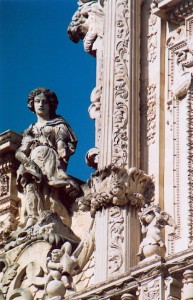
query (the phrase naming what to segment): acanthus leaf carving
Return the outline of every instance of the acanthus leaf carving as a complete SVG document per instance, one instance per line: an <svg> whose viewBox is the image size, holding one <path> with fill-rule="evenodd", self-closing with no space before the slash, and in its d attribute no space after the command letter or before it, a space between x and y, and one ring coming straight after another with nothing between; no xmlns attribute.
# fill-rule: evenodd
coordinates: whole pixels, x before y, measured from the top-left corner
<svg viewBox="0 0 193 300"><path fill-rule="evenodd" d="M84 195L77 199L78 204L80 209L85 210L90 210L92 215L94 216L96 211L103 207L116 206L131 205L135 207L141 207L146 203L150 202L153 195L154 190L152 181L151 177L145 174L142 170L138 170L135 168L125 169L127 168L119 168L113 165L107 167L94 173L88 183L83 189Z"/></svg>

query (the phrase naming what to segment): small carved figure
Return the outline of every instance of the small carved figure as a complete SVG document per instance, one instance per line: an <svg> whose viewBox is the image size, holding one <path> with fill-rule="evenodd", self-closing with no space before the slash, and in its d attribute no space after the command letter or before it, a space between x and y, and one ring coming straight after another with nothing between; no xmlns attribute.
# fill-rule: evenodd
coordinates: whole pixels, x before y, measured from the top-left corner
<svg viewBox="0 0 193 300"><path fill-rule="evenodd" d="M41 216L42 211L51 209L58 213L66 224L68 225L67 211L61 202L60 191L64 191L67 195L78 194L80 188L73 178L66 174L67 167L69 158L75 151L77 143L77 139L69 124L60 116L56 114L56 109L58 104L58 100L56 94L50 90L45 88L37 88L30 93L28 97L28 107L37 115L37 122L31 125L24 133L21 146L16 153L16 157L21 163L18 173L18 189L25 194L25 208L22 215L27 215L27 223L24 216L24 221L26 228L33 226Z"/></svg>
<svg viewBox="0 0 193 300"><path fill-rule="evenodd" d="M49 271L48 276L46 282L46 289L47 293L50 297L54 297L56 293L56 295L64 296L66 289L72 289L72 276L74 269L78 268L78 263L77 263L75 258L70 256L72 251L72 247L70 243L69 242L65 242L61 249L56 249L52 250L51 254L51 258L48 258L48 261L47 266Z"/></svg>
<svg viewBox="0 0 193 300"><path fill-rule="evenodd" d="M151 205L149 206L144 207L146 208L142 208L140 213L139 214L139 218L142 228L142 234L146 234L146 236L142 241L139 248L138 256L142 255L143 253L145 257L149 257L153 255L164 255L165 251L165 244L162 237L161 229L165 226L167 225L172 226L175 228L175 223L172 217L167 213L163 211L161 212L159 207L156 205Z"/></svg>

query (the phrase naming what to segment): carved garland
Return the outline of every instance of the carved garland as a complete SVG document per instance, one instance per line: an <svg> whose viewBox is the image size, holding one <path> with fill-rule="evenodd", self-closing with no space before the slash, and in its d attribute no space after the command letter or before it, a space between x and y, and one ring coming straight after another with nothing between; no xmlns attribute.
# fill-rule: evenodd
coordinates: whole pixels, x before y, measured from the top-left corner
<svg viewBox="0 0 193 300"><path fill-rule="evenodd" d="M116 19L116 34L115 57L115 63L114 68L115 72L114 97L115 101L114 104L113 139L113 155L112 160L114 164L120 167L126 165L127 160L128 144L128 132L127 128L128 118L128 98L129 90L128 83L129 81L128 76L128 72L127 67L129 54L128 56L129 30L129 19L128 2L127 0L123 1L118 0L116 3L116 12L117 10Z"/></svg>

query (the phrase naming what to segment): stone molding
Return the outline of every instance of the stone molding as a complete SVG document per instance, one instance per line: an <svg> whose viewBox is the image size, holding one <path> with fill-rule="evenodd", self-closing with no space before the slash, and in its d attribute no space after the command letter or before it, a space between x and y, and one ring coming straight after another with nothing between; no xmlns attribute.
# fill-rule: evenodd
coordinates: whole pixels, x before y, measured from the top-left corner
<svg viewBox="0 0 193 300"><path fill-rule="evenodd" d="M163 258L157 258L148 262L145 262L131 268L127 272L120 275L115 278L112 278L98 284L89 287L83 291L81 291L67 297L66 298L67 300L90 299L107 299L107 295L112 300L122 296L126 293L128 293L136 297L137 294L140 297L141 289L147 286L148 282L157 289L159 288L159 297L155 298L157 300L162 294L162 299L166 299L174 300L178 300L182 299L181 294L182 282L183 278L182 276L183 270L192 269L193 267L193 261L192 248L172 256L168 256L165 261ZM159 281L159 285L155 285L157 281L157 277ZM145 300L150 298L139 298Z"/></svg>
<svg viewBox="0 0 193 300"><path fill-rule="evenodd" d="M184 23L185 18L192 14L193 11L192 8L193 5L192 0L183 1L183 2L180 0L153 0L152 3L153 12L157 15L164 19L168 21L180 25L178 24Z"/></svg>

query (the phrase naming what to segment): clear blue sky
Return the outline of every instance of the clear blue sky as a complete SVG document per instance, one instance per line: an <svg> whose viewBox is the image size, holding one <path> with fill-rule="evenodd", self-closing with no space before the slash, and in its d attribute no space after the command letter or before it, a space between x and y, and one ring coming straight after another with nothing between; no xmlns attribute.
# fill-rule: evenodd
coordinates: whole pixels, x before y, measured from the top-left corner
<svg viewBox="0 0 193 300"><path fill-rule="evenodd" d="M75 44L67 37L67 29L72 17L77 7L77 0L0 0L0 62L1 66L0 71L0 133L10 129L16 132L21 132L36 120L35 115L26 106L28 93L36 87L46 87L51 89L57 94L59 101L57 113L65 117L71 125L77 136L79 141L76 153L72 156L69 164L68 173L74 176L84 180L88 179L93 170L85 165L85 155L88 150L94 146L94 121L90 119L88 112L88 108L90 104L90 94L95 85L95 66L96 62L94 58L84 52L82 42Z"/></svg>

